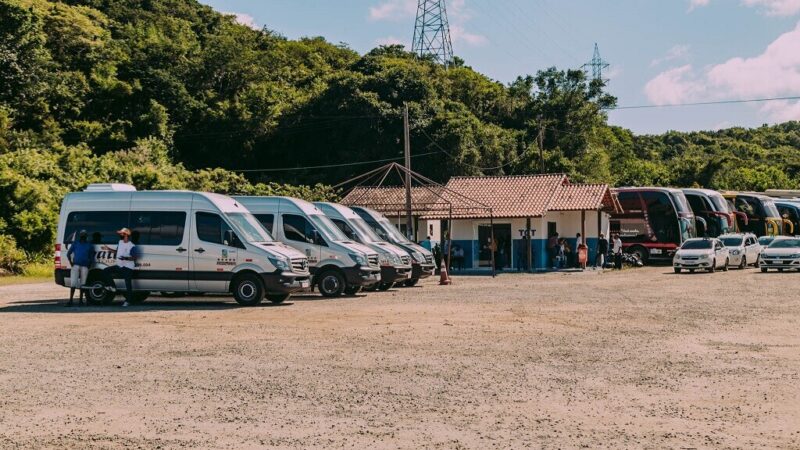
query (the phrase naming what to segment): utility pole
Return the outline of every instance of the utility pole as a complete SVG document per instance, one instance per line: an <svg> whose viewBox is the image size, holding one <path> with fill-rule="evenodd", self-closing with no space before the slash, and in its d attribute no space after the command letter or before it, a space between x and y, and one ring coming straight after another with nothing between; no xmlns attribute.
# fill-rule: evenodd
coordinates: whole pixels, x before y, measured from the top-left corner
<svg viewBox="0 0 800 450"><path fill-rule="evenodd" d="M581 67L587 72L590 68L592 72L592 79L604 81L602 75L603 70L608 68L609 64L601 58L598 45L596 42L594 46L594 51L592 59Z"/></svg>
<svg viewBox="0 0 800 450"><path fill-rule="evenodd" d="M411 51L421 56L432 55L437 62L446 67L453 63L453 49L446 9L445 0L418 0L418 5Z"/></svg>
<svg viewBox="0 0 800 450"><path fill-rule="evenodd" d="M411 201L411 168L410 145L409 113L407 103L404 103L404 113L403 117L404 129L404 146L405 168L405 184L406 222L406 234L410 239L414 240L413 229L412 206Z"/></svg>
<svg viewBox="0 0 800 450"><path fill-rule="evenodd" d="M537 139L539 149L540 167L540 174L545 174L545 164L543 152L543 140L544 134L543 136L544 129L541 116L539 116L538 121L539 125L539 129Z"/></svg>

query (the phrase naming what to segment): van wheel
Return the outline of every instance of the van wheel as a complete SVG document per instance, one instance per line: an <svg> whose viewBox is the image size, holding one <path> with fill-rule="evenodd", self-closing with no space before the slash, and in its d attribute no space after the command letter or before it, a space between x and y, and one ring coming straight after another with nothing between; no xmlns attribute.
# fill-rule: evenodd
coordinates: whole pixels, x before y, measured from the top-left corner
<svg viewBox="0 0 800 450"><path fill-rule="evenodd" d="M353 296L355 295L362 290L362 287L358 286L349 286L344 290L345 294L349 296Z"/></svg>
<svg viewBox="0 0 800 450"><path fill-rule="evenodd" d="M242 306L254 306L260 304L264 297L264 288L260 278L253 274L247 273L236 278L232 289L235 300Z"/></svg>
<svg viewBox="0 0 800 450"><path fill-rule="evenodd" d="M730 262L728 258L726 258L725 264L722 269L723 271L727 272L729 268L729 262Z"/></svg>
<svg viewBox="0 0 800 450"><path fill-rule="evenodd" d="M113 301L115 297L115 292L109 290L113 285L112 279L104 274L95 274L94 276L90 276L85 287L85 296L88 303L96 305L110 305Z"/></svg>
<svg viewBox="0 0 800 450"><path fill-rule="evenodd" d="M131 303L136 304L140 304L144 302L149 296L150 295L150 291L136 291L132 293Z"/></svg>
<svg viewBox="0 0 800 450"><path fill-rule="evenodd" d="M395 284L393 283L380 283L378 287L379 290L382 291L387 291Z"/></svg>
<svg viewBox="0 0 800 450"><path fill-rule="evenodd" d="M290 297L290 294L286 293L284 294L266 294L266 298L273 304L277 305L281 304Z"/></svg>
<svg viewBox="0 0 800 450"><path fill-rule="evenodd" d="M345 287L344 278L337 271L329 270L322 273L319 278L318 285L321 294L326 297L337 297L343 294Z"/></svg>
<svg viewBox="0 0 800 450"><path fill-rule="evenodd" d="M419 279L409 279L404 282L404 285L407 287L411 287L417 285L417 284L419 281Z"/></svg>

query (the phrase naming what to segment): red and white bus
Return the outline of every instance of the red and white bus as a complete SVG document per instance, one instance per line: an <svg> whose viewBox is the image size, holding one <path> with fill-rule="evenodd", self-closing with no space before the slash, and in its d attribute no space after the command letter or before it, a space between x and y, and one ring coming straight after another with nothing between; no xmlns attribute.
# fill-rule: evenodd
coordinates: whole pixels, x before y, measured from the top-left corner
<svg viewBox="0 0 800 450"><path fill-rule="evenodd" d="M613 214L610 221L611 234L619 233L625 252L636 253L644 263L653 260L671 260L675 252L685 240L696 237L696 219L683 192L678 189L656 187L614 188L623 212Z"/></svg>

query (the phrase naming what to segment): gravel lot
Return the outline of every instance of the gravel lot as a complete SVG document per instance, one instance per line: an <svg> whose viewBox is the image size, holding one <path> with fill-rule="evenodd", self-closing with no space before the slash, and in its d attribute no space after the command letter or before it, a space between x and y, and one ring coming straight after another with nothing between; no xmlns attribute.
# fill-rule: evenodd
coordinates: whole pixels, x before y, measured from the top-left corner
<svg viewBox="0 0 800 450"><path fill-rule="evenodd" d="M441 287L431 281L419 287L333 300L307 295L277 307L240 308L224 297L172 300L155 297L138 307L64 308L59 305L68 291L51 283L0 287L0 448L346 448L653 448L800 448L800 273L765 274L752 270L712 274L678 275L663 267L599 274L502 275L497 278L457 277L453 286Z"/></svg>

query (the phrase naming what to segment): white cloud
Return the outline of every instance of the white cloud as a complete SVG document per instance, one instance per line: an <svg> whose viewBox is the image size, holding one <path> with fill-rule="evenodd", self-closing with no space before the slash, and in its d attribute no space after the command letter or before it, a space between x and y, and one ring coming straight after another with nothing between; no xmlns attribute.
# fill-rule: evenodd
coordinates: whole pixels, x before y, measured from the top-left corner
<svg viewBox="0 0 800 450"><path fill-rule="evenodd" d="M248 14L243 13L231 12L221 12L225 15L234 16L235 21L240 24L256 30L260 30L262 28L256 24L254 17Z"/></svg>
<svg viewBox="0 0 800 450"><path fill-rule="evenodd" d="M684 59L689 55L690 47L689 45L675 45L667 51L666 55L662 57L652 60L650 66L654 67L664 63L678 59Z"/></svg>
<svg viewBox="0 0 800 450"><path fill-rule="evenodd" d="M454 42L459 42L471 46L481 46L488 43L488 37L468 31L466 24L473 15L467 6L466 0L451 0L447 5L447 10L450 26L451 37ZM398 22L403 21L412 20L416 17L418 0L382 0L380 3L369 8L369 19L375 21L394 21Z"/></svg>
<svg viewBox="0 0 800 450"><path fill-rule="evenodd" d="M800 91L800 22L794 29L781 35L765 49L763 53L753 57L736 57L722 63L698 69L688 64L664 71L649 81L645 87L645 94L652 103L661 105L691 102L736 99L749 99L799 95ZM800 103L787 101L761 104L760 111L768 117L777 121L800 119Z"/></svg>
<svg viewBox="0 0 800 450"><path fill-rule="evenodd" d="M403 40L399 38L392 36L387 36L389 37L380 38L375 41L375 45L381 46L384 45L388 46L389 45L401 45L405 46L407 43Z"/></svg>
<svg viewBox="0 0 800 450"><path fill-rule="evenodd" d="M415 18L417 6L417 0L386 0L375 6L369 7L369 19L379 21L383 20L400 21L404 20L410 17Z"/></svg>
<svg viewBox="0 0 800 450"><path fill-rule="evenodd" d="M741 0L741 4L748 7L756 7L766 15L771 16L792 16L800 13L800 0ZM707 6L711 0L689 0L689 12L697 8Z"/></svg>

